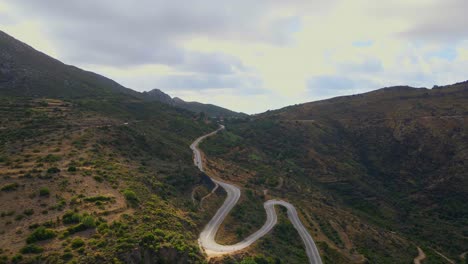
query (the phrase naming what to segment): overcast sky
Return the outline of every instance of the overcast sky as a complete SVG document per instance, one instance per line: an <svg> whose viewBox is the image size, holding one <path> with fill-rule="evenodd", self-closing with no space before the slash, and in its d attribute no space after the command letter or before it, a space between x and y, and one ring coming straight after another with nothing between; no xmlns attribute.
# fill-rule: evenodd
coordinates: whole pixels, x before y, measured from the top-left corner
<svg viewBox="0 0 468 264"><path fill-rule="evenodd" d="M454 83L468 79L466 72L468 68L468 0L274 0L138 0L83 0L75 1L53 0L0 0L0 29L38 49L67 63L105 75L132 89L143 91L158 88L170 94L184 99L217 104L234 110L255 113L303 102L363 92L383 87L404 84L421 87Z"/></svg>

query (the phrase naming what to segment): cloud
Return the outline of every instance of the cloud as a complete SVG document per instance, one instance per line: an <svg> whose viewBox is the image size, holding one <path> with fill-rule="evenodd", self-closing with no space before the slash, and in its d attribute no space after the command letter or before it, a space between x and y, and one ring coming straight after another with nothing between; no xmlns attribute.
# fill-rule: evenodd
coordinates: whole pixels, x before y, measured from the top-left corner
<svg viewBox="0 0 468 264"><path fill-rule="evenodd" d="M78 1L45 0L40 2L23 0L17 0L12 6L30 18L34 18L48 27L47 35L53 39L64 58L73 62L99 64L125 64L129 65L145 63L174 64L180 63L189 51L183 50L180 43L192 37L201 36L208 36L212 38L263 42L281 44L288 42L292 33L299 28L300 19L287 13L302 8L310 8L315 1L296 0L289 3L277 0L271 1L262 0L253 2L245 0L229 1L204 0L189 2L180 0L168 1L157 0L127 1L104 0L100 1L83 0ZM278 13L280 7L285 13Z"/></svg>
<svg viewBox="0 0 468 264"><path fill-rule="evenodd" d="M362 41L355 41L351 44L355 47L369 47L373 45L373 41L371 40L366 40Z"/></svg>
<svg viewBox="0 0 468 264"><path fill-rule="evenodd" d="M380 5L369 12L373 12L382 19L388 19L406 21L408 25L404 30L397 32L398 36L408 39L423 41L431 41L448 42L462 40L468 38L468 29L466 26L468 23L468 18L465 11L468 10L468 2L464 0L415 0L411 1L397 0L395 1L383 1Z"/></svg>
<svg viewBox="0 0 468 264"><path fill-rule="evenodd" d="M375 58L369 58L360 62L354 63L344 63L338 66L339 71L349 73L374 73L379 72L383 70L383 68L382 64L380 60Z"/></svg>
<svg viewBox="0 0 468 264"><path fill-rule="evenodd" d="M155 87L168 91L181 90L192 90L199 91L203 90L226 89L232 89L242 93L244 95L248 95L257 94L265 92L262 88L262 81L254 77L241 77L234 75L221 75L199 74L190 74L188 75L164 75L156 79L154 83Z"/></svg>
<svg viewBox="0 0 468 264"><path fill-rule="evenodd" d="M468 22L464 12L468 8L466 0L355 0L351 1L341 0L326 1L312 0L228 0L224 1L210 0L186 1L141 0L136 2L127 0L75 1L49 0L38 1L22 0L0 0L0 27L8 33L65 62L103 74L129 87L140 91L159 88L186 99L213 103L250 113L287 105L396 85L427 86L454 83L466 79L465 70L468 64Z"/></svg>
<svg viewBox="0 0 468 264"><path fill-rule="evenodd" d="M233 74L237 72L244 72L248 70L239 59L233 56L228 55L220 53L210 53L196 52L192 52L188 54L185 60L182 64L180 68L183 70L206 73L217 74Z"/></svg>
<svg viewBox="0 0 468 264"><path fill-rule="evenodd" d="M345 94L353 94L367 91L378 88L380 84L368 79L362 79L345 77L341 76L331 75L327 75L323 76L317 76L312 78L306 83L310 93L316 97L321 98L327 98Z"/></svg>

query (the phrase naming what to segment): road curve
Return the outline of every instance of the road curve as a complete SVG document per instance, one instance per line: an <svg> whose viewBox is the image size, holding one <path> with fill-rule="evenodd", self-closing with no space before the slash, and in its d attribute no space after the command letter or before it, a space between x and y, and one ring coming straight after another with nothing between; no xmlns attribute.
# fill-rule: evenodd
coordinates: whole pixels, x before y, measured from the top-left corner
<svg viewBox="0 0 468 264"><path fill-rule="evenodd" d="M318 250L311 236L301 222L296 211L295 207L291 204L281 200L270 200L265 202L264 206L267 216L265 224L257 231L246 238L242 241L233 245L220 245L215 240L216 234L221 224L225 218L238 201L241 193L237 186L230 184L211 178L214 183L222 187L226 191L227 195L226 199L223 204L218 210L214 216L205 227L201 233L198 241L201 247L208 256L217 256L232 253L244 249L269 232L277 224L277 215L275 209L275 205L279 205L284 206L287 210L288 217L293 225L300 235L305 245L306 252L309 259L309 263L314 264L322 264ZM213 132L198 138L190 146L194 153L194 164L198 167L200 171L204 172L202 160L201 156L201 152L198 147L199 143L208 137L214 135L225 127L221 125L219 129Z"/></svg>

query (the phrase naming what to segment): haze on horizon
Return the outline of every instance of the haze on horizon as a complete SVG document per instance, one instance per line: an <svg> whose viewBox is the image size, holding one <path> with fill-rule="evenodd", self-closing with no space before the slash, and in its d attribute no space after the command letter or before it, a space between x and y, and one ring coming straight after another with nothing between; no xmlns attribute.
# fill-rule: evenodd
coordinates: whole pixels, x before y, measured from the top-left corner
<svg viewBox="0 0 468 264"><path fill-rule="evenodd" d="M118 0L89 1L33 0L0 0L0 28L20 40L66 63L102 74L130 88L141 91L157 88L183 99L215 104L245 113L256 113L293 104L368 91L383 87L401 84L422 87L453 83L467 79L465 71L468 67L468 19L466 13L468 2L463 0L386 0L382 1L360 0L353 1L341 0L322 1L316 0L297 0L293 1L271 0L248 1L244 0L228 1L203 0L194 2L181 1L143 0L138 2Z"/></svg>

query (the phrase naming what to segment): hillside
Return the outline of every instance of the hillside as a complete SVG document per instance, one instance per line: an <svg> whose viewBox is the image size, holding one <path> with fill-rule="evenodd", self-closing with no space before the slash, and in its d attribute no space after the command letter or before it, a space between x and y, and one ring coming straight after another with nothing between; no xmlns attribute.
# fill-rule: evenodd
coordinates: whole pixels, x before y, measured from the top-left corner
<svg viewBox="0 0 468 264"><path fill-rule="evenodd" d="M421 247L427 256L426 263L463 263L459 256L468 249L468 189L468 140L467 131L468 101L468 82L430 89L405 87L390 87L364 94L337 98L288 107L254 116L248 116L210 105L182 101L157 90L142 94L128 89L105 77L66 65L0 32L0 200L0 263L208 263L197 242L199 233L223 201L225 193L219 190L207 196L215 185L194 167L190 145L194 139L219 127L194 111L208 115L237 117L227 119L226 130L202 143L207 174L242 186L242 198L222 226L216 240L222 244L231 244L245 238L265 222L263 202L269 199L283 199L294 204L302 221L316 242L324 263L411 263ZM304 263L307 259L302 242L281 208L278 222L273 231L244 251L226 257L210 259L209 263Z"/></svg>
<svg viewBox="0 0 468 264"><path fill-rule="evenodd" d="M164 93L156 89L152 91L141 93L122 86L114 81L103 76L90 72L85 71L70 65L66 65L59 61L42 53L4 33L0 30L0 86L1 94L7 96L48 97L65 99L69 98L73 99L89 97L118 97L122 96L126 97L131 96L142 100L151 101L157 101L197 113L204 112L211 117L234 117L245 116L245 114L238 113L224 108L209 104L203 104L195 102L186 102L177 98L172 99Z"/></svg>
<svg viewBox="0 0 468 264"><path fill-rule="evenodd" d="M205 104L197 102L187 102L181 99L176 97L172 98L170 96L158 89L154 89L147 92L142 93L146 100L153 100L161 102L167 104L185 109L197 113L205 113L209 117L232 117L236 118L247 117L247 114L235 112L228 109L224 108L211 104Z"/></svg>
<svg viewBox="0 0 468 264"><path fill-rule="evenodd" d="M227 130L222 136L208 140L203 147L206 151L214 171L246 187L254 193L268 193L271 197L288 198L298 207L303 209L304 218L310 219L310 229L316 230L316 237L321 244L323 252L336 252L323 258L329 258L329 263L360 263L359 256L363 257L371 263L409 263L417 254L416 245L422 247L429 257L427 263L446 263L438 252L455 261L461 261L459 257L468 247L467 233L468 209L465 202L468 198L468 127L468 82L430 89L419 89L408 87L390 87L368 93L303 104L261 114L244 121L236 120L226 124ZM244 202L245 211L252 212L260 205L252 200ZM233 223L246 218L241 214L232 219ZM228 236L238 228L234 224ZM279 255L287 253L278 249ZM273 237L273 244L280 243Z"/></svg>
<svg viewBox="0 0 468 264"><path fill-rule="evenodd" d="M138 93L122 86L108 78L67 65L44 54L0 31L0 88L2 95L38 97L75 98L97 96L108 96L117 92L125 94L137 96Z"/></svg>
<svg viewBox="0 0 468 264"><path fill-rule="evenodd" d="M206 260L196 245L196 237L212 210L199 211L196 204L205 190L210 187L193 165L189 146L193 139L213 129L217 126L195 118L192 112L157 102L149 102L140 98L136 92L125 88L107 78L66 65L32 49L2 33L0 47L1 59L0 114L0 241L0 263L142 263L202 263Z"/></svg>

